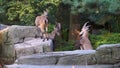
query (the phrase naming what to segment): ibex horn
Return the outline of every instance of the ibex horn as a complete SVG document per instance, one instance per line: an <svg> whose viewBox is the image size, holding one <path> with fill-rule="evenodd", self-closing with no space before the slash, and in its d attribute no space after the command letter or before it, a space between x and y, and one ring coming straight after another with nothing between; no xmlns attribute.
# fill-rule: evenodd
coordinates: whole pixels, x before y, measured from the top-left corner
<svg viewBox="0 0 120 68"><path fill-rule="evenodd" d="M84 29L86 26L89 22L86 22L83 27Z"/></svg>

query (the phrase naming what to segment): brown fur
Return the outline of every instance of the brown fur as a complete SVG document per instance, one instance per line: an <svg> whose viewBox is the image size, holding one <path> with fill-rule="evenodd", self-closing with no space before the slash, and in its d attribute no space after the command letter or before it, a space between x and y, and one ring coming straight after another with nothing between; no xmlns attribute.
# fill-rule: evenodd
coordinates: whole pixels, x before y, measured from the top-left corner
<svg viewBox="0 0 120 68"><path fill-rule="evenodd" d="M89 35L89 27L91 26L87 26L87 23L85 23L84 26L83 26L81 31L79 35L80 37L79 38L79 42L78 40L75 44L76 47L81 49L82 50L89 50L93 49L90 41L88 37Z"/></svg>
<svg viewBox="0 0 120 68"><path fill-rule="evenodd" d="M46 38L44 35L44 38L51 39L53 40L54 39L56 35L60 35L61 24L60 23L56 23L56 24L53 31L51 33L47 33L47 34Z"/></svg>
<svg viewBox="0 0 120 68"><path fill-rule="evenodd" d="M35 25L41 30L42 34L41 38L45 33L45 36L48 30L48 18L47 20L48 11L44 11L44 12L41 16L37 16L35 20Z"/></svg>
<svg viewBox="0 0 120 68"><path fill-rule="evenodd" d="M4 62L3 64L2 60L0 60L0 68L4 68Z"/></svg>

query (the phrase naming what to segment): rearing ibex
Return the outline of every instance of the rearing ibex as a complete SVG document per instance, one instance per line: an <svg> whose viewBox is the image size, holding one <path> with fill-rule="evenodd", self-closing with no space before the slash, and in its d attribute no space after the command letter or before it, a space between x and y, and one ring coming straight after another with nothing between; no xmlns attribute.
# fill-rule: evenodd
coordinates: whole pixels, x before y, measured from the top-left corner
<svg viewBox="0 0 120 68"><path fill-rule="evenodd" d="M45 33L45 36L48 30L48 10L47 10L45 11L44 12L41 16L37 16L35 20L35 25L41 30L42 34L41 39Z"/></svg>
<svg viewBox="0 0 120 68"><path fill-rule="evenodd" d="M45 39L49 40L47 39L52 39L53 43L53 47L52 47L54 52L55 48L55 40L54 39L57 34L59 36L60 35L61 25L60 23L56 23L56 24L53 31L51 33L47 33L47 37L44 36L43 38L44 38L43 42Z"/></svg>
<svg viewBox="0 0 120 68"><path fill-rule="evenodd" d="M56 23L56 24L53 31L51 33L47 33L46 36L43 36L44 38L48 40L48 39L52 39L53 40L57 34L59 36L60 35L61 25L60 23Z"/></svg>
<svg viewBox="0 0 120 68"><path fill-rule="evenodd" d="M88 31L89 33L89 29L90 25L87 26L88 22L86 22L82 28L81 32L79 34L80 38L78 42L77 40L77 43L75 45L76 47L80 46L78 47L82 50L89 50L93 49L90 41L88 37L89 35Z"/></svg>

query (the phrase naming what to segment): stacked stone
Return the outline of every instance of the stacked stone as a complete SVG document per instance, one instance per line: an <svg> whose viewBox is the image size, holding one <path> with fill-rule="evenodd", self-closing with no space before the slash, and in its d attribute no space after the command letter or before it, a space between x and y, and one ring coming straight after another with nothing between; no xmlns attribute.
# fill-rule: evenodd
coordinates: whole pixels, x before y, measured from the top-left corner
<svg viewBox="0 0 120 68"><path fill-rule="evenodd" d="M3 60L5 64L9 64L14 62L16 58L20 57L21 56L29 55L42 52L52 51L52 40L47 40L49 41L42 42L42 39L38 38L35 37L40 37L41 34L35 26L22 26L12 25L14 26L10 26L0 31L0 55L1 59Z"/></svg>
<svg viewBox="0 0 120 68"><path fill-rule="evenodd" d="M95 50L80 50L70 51L54 52L50 52L39 54L35 54L30 56L20 57L18 60L17 64L25 64L40 65L116 65L120 66L120 44L105 44L107 45L102 45Z"/></svg>

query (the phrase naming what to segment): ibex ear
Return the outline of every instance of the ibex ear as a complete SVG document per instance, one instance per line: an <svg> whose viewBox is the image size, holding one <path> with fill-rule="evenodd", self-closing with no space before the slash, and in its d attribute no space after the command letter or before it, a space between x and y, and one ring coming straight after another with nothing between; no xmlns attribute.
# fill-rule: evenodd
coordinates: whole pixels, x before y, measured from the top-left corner
<svg viewBox="0 0 120 68"><path fill-rule="evenodd" d="M46 7L45 11L48 12L48 9Z"/></svg>
<svg viewBox="0 0 120 68"><path fill-rule="evenodd" d="M61 30L61 24L59 22L58 25L59 30Z"/></svg>
<svg viewBox="0 0 120 68"><path fill-rule="evenodd" d="M54 26L60 30L61 28L61 24L57 22L55 22L56 25Z"/></svg>
<svg viewBox="0 0 120 68"><path fill-rule="evenodd" d="M44 15L48 15L48 9L46 9L43 11Z"/></svg>
<svg viewBox="0 0 120 68"><path fill-rule="evenodd" d="M55 22L55 24L54 29L58 28L57 22Z"/></svg>
<svg viewBox="0 0 120 68"><path fill-rule="evenodd" d="M55 22L55 28L57 28L57 22Z"/></svg>

